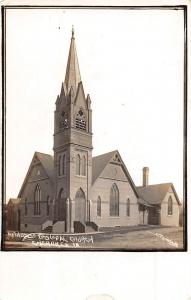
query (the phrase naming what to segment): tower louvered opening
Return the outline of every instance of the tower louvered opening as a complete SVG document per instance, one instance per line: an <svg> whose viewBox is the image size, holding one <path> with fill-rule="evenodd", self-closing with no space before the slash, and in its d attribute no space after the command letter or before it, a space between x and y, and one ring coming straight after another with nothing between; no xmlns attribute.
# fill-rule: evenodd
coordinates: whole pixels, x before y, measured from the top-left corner
<svg viewBox="0 0 191 300"><path fill-rule="evenodd" d="M79 110L78 114L77 112L76 121L76 128L82 130L84 130L85 132L86 128L86 118L83 111L81 110Z"/></svg>

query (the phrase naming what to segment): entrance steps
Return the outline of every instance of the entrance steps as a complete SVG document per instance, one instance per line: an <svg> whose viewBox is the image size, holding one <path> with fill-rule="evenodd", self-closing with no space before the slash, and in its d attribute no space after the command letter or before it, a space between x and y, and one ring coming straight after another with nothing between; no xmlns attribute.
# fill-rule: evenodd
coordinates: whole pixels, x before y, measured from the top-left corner
<svg viewBox="0 0 191 300"><path fill-rule="evenodd" d="M52 226L48 226L41 231L44 233L52 233Z"/></svg>
<svg viewBox="0 0 191 300"><path fill-rule="evenodd" d="M51 233L52 231L53 221L52 220L48 220L46 221L42 224L41 231L45 233Z"/></svg>
<svg viewBox="0 0 191 300"><path fill-rule="evenodd" d="M65 233L65 224L66 226L65 221L58 221L54 223L52 227L52 233Z"/></svg>
<svg viewBox="0 0 191 300"><path fill-rule="evenodd" d="M89 221L87 222L86 223L86 229L88 230L84 232L94 232L99 231L99 227L96 223Z"/></svg>
<svg viewBox="0 0 191 300"><path fill-rule="evenodd" d="M47 220L46 222L42 224L42 228L41 231L45 233L53 233L58 234L65 233L66 231L66 226L65 221L54 221ZM90 233L99 231L99 228L97 224L93 222L87 221L89 222L74 221L74 233Z"/></svg>
<svg viewBox="0 0 191 300"><path fill-rule="evenodd" d="M87 226L87 224L85 228L85 233L89 233L96 232L96 230L94 230L91 226Z"/></svg>
<svg viewBox="0 0 191 300"><path fill-rule="evenodd" d="M99 227L93 222L89 222L75 221L74 224L74 232L77 233L86 233L95 232L99 230Z"/></svg>

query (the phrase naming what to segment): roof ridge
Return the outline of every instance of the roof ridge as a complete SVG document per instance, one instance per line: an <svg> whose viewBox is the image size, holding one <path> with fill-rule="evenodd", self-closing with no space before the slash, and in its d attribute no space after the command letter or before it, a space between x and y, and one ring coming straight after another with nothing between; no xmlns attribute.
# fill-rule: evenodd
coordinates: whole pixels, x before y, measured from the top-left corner
<svg viewBox="0 0 191 300"><path fill-rule="evenodd" d="M53 157L53 155L41 152L37 151L35 151L36 154L40 154L49 156Z"/></svg>
<svg viewBox="0 0 191 300"><path fill-rule="evenodd" d="M171 182L167 182L165 183L151 184L152 185L144 186L136 186L136 188L145 188L153 186L164 185L168 185L166 184L170 185L174 184Z"/></svg>
<svg viewBox="0 0 191 300"><path fill-rule="evenodd" d="M112 150L114 151L110 151L102 154L97 155L91 158L96 158L107 154L107 155L115 152L119 150Z"/></svg>

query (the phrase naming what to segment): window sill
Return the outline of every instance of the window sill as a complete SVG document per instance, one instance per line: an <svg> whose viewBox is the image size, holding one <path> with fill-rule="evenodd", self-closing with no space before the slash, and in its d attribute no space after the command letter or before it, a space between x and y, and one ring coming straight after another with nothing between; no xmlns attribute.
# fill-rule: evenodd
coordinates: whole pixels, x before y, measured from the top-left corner
<svg viewBox="0 0 191 300"><path fill-rule="evenodd" d="M77 174L74 176L81 178L86 178L86 175L77 175Z"/></svg>
<svg viewBox="0 0 191 300"><path fill-rule="evenodd" d="M109 216L110 219L116 219L120 218L120 216Z"/></svg>

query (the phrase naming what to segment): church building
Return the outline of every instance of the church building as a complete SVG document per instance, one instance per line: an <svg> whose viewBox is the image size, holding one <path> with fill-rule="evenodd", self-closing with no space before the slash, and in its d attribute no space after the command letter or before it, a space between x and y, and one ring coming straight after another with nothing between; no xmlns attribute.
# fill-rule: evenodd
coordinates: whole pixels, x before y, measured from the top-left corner
<svg viewBox="0 0 191 300"><path fill-rule="evenodd" d="M154 225L179 226L179 215L180 201L172 183L149 185L149 171L148 167L143 168L143 186L136 187L118 151L116 150L92 158L92 115L90 94L85 94L81 78L75 43L74 31L73 30L71 40L65 77L59 96L57 97L54 115L54 135L53 156L43 153L35 152L17 199L11 198L7 205L7 229L25 232L50 232L54 233L75 232L90 232L115 228L147 224Z"/></svg>

